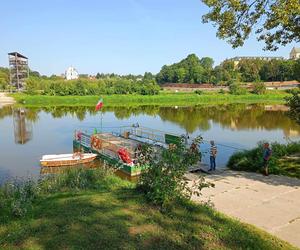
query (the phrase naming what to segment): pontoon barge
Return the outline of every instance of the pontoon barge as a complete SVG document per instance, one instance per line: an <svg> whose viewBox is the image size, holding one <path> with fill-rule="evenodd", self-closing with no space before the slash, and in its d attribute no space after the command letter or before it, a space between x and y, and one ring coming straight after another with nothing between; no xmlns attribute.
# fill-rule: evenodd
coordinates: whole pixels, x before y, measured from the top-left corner
<svg viewBox="0 0 300 250"><path fill-rule="evenodd" d="M113 132L96 132L92 133L84 132L80 130L76 130L74 134L73 145L74 150L80 150L86 152L94 153L111 165L116 167L129 176L136 176L140 174L142 170L148 166L136 164L136 151L140 144L151 144L160 147L168 147L168 144L175 143L181 140L181 136L173 134L165 133L161 131L137 126L132 127L122 127L117 129Z"/></svg>

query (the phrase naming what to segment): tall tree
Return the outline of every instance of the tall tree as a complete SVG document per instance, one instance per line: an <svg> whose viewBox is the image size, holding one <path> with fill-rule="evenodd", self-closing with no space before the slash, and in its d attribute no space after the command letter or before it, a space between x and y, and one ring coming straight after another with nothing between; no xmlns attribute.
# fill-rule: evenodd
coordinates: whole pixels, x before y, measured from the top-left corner
<svg viewBox="0 0 300 250"><path fill-rule="evenodd" d="M217 26L217 36L222 39L226 40L235 48L243 45L245 40L248 38L250 33L255 29L258 40L262 40L266 43L265 50L274 50L278 49L278 45L285 45L292 42L300 42L300 5L299 0L203 0L201 1L209 7L209 12L202 17L204 23L212 22L214 26Z"/></svg>

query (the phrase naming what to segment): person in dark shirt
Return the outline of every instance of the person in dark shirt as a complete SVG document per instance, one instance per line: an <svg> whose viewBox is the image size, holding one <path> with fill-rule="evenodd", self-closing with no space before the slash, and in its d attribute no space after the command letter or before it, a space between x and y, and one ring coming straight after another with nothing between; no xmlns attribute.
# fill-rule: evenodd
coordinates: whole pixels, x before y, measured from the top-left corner
<svg viewBox="0 0 300 250"><path fill-rule="evenodd" d="M267 176L269 175L269 170L268 168L270 157L271 159L272 151L270 148L269 143L264 143L263 148L263 165L264 175Z"/></svg>

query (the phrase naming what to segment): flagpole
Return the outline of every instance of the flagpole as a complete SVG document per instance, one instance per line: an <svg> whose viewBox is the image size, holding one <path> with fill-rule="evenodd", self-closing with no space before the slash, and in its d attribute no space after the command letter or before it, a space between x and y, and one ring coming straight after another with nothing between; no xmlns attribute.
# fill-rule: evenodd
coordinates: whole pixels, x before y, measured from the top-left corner
<svg viewBox="0 0 300 250"><path fill-rule="evenodd" d="M102 108L101 110L101 132L103 132L102 129L103 115Z"/></svg>

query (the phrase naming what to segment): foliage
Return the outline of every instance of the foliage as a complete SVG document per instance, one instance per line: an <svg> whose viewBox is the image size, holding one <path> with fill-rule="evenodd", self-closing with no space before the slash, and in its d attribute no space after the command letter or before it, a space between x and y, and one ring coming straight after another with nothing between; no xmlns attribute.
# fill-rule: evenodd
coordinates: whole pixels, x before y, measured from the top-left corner
<svg viewBox="0 0 300 250"><path fill-rule="evenodd" d="M300 32L299 28L300 24L300 7L299 0L276 0L272 1L264 0L255 0L251 1L247 0L236 1L228 0L203 0L201 1L209 7L209 12L203 16L203 22L205 23L212 22L214 26L218 26L217 36L222 39L226 40L235 48L243 45L245 40L247 39L255 26L258 36L258 40L263 40L266 44L265 49L270 50L274 50L278 49L278 45L285 45L292 42L298 42L300 39Z"/></svg>
<svg viewBox="0 0 300 250"><path fill-rule="evenodd" d="M262 95L260 94L265 94L266 92L266 88L265 84L260 82L257 82L253 84L253 87L252 92L255 94Z"/></svg>
<svg viewBox="0 0 300 250"><path fill-rule="evenodd" d="M161 71L157 74L156 79L159 84L165 83L209 83L211 79L213 66L213 59L208 57L203 57L205 58L200 59L194 54L190 54L184 59L177 63L175 63L169 66L165 65L161 68Z"/></svg>
<svg viewBox="0 0 300 250"><path fill-rule="evenodd" d="M205 93L201 90L195 90L194 93L198 95L201 95Z"/></svg>
<svg viewBox="0 0 300 250"><path fill-rule="evenodd" d="M6 90L8 88L9 80L9 70L6 68L0 67L0 90Z"/></svg>
<svg viewBox="0 0 300 250"><path fill-rule="evenodd" d="M106 169L87 169L80 168L76 169L71 169L64 172L59 175L52 175L38 181L29 178L28 180L17 179L13 181L5 183L0 189L0 210L5 214L12 216L21 217L26 215L31 210L33 202L38 199L41 195L70 190L77 191L87 189L96 189L100 187L107 187L106 183L111 182L111 173Z"/></svg>
<svg viewBox="0 0 300 250"><path fill-rule="evenodd" d="M219 94L225 94L225 90L224 89L220 89L219 92Z"/></svg>
<svg viewBox="0 0 300 250"><path fill-rule="evenodd" d="M300 178L300 165L292 169L286 168L282 160L283 158L300 152L300 142L293 142L286 144L272 143L271 146L272 150L272 154L271 158L269 162L269 172L273 174L277 174L290 176L294 176ZM248 171L257 172L255 171L260 171L263 165L263 142L260 142L256 148L236 153L229 158L228 167L235 170Z"/></svg>
<svg viewBox="0 0 300 250"><path fill-rule="evenodd" d="M229 93L233 95L243 95L247 93L247 90L240 85L239 83L235 82L234 82L230 84L229 87Z"/></svg>
<svg viewBox="0 0 300 250"><path fill-rule="evenodd" d="M155 95L159 93L160 87L156 84L154 80L149 79L145 79L142 81L129 80L124 78L108 78L97 80L91 80L86 78L82 78L75 80L67 81L63 79L59 78L48 78L30 77L26 82L26 92L29 94L33 94L40 93L45 95L54 96L66 96L71 95L75 96L96 95L101 95L105 94L109 95L114 94L130 94L151 95Z"/></svg>
<svg viewBox="0 0 300 250"><path fill-rule="evenodd" d="M188 182L185 180L184 176L188 168L189 167L197 163L201 158L201 154L198 148L202 141L202 137L197 137L193 142L191 147L187 148L183 140L175 144L170 144L168 149L160 149L150 146L143 146L142 153L145 157L140 160L140 164L147 164L149 167L144 170L139 178L138 187L145 195L148 200L154 204L163 207L163 208L178 199L190 198L194 194L200 195L202 188L211 186L211 184L205 182L204 178L200 178L193 187L188 186Z"/></svg>
<svg viewBox="0 0 300 250"><path fill-rule="evenodd" d="M295 120L300 124L300 92L298 91L294 91L291 97L287 97L286 100L287 100L287 104L290 108L289 114L291 118Z"/></svg>

